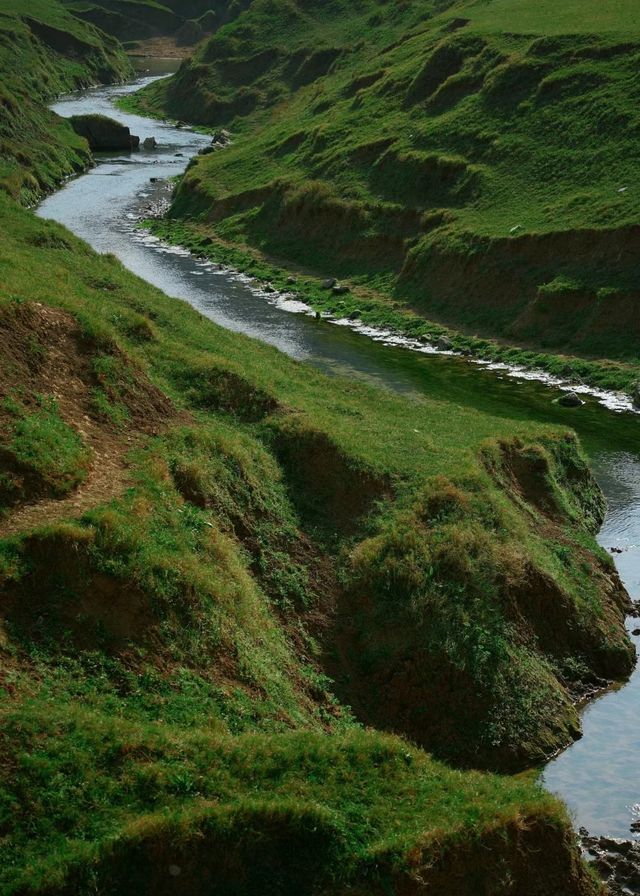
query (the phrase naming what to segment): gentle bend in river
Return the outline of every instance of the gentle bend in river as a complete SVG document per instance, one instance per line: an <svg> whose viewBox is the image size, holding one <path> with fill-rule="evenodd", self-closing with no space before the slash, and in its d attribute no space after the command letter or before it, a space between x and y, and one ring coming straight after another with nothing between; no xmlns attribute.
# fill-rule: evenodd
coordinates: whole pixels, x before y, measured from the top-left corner
<svg viewBox="0 0 640 896"><path fill-rule="evenodd" d="M324 370L362 378L408 394L446 395L448 400L511 417L572 425L578 430L609 502L609 511L599 539L605 547L623 550L614 556L620 573L633 599L640 599L640 447L638 443L638 416L607 410L591 398L579 411L566 411L551 403L557 392L542 384L486 370L457 358L419 354L367 339L349 330L295 312L296 304L269 301L244 278L199 261L181 250L168 247L137 229L137 219L162 193L151 177L160 182L183 172L190 158L211 139L164 123L121 113L112 100L149 82L144 78L126 87L97 88L62 100L53 107L61 115L100 113L119 119L141 138L156 136L160 149L126 156L102 156L94 170L72 181L42 204L39 214L64 224L100 252L114 252L129 269L175 298L185 300L217 323L269 343L296 358L313 364ZM601 696L584 713L584 737L546 767L545 782L550 789L560 794L572 809L577 825L585 825L591 833L630 838L630 823L640 817L640 669L623 689ZM629 620L630 630L640 625L640 620Z"/></svg>

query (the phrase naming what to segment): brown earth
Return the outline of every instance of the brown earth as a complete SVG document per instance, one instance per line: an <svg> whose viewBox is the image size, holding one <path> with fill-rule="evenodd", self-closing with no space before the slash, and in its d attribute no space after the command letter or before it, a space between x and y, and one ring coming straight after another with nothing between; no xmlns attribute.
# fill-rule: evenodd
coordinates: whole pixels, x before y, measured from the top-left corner
<svg viewBox="0 0 640 896"><path fill-rule="evenodd" d="M176 414L169 401L138 369L128 384L126 374L132 370L130 363L110 346L125 375L120 397L129 414L129 424L125 430L116 427L97 413L92 400L96 389L110 386L101 382L92 362L106 353L83 333L77 321L66 311L37 303L8 305L0 312L0 351L2 379L0 383L0 399L17 395L27 405L43 397L55 400L61 418L79 435L92 456L85 480L71 494L60 496L49 493L36 477L17 474L23 488L5 518L0 520L0 537L7 537L67 518L80 516L83 512L120 494L126 488L128 472L127 453L143 436L157 433ZM0 409L0 423L6 428L9 416Z"/></svg>
<svg viewBox="0 0 640 896"><path fill-rule="evenodd" d="M631 226L623 229L598 230L589 229L494 239L468 236L464 249L437 236L408 255L399 278L399 287L414 310L453 326L474 327L488 335L499 335L547 348L585 350L601 356L616 357L629 353L633 341L640 346L640 298L637 287L640 227ZM586 285L552 291L542 288L560 276Z"/></svg>
<svg viewBox="0 0 640 896"><path fill-rule="evenodd" d="M145 39L137 42L134 48L128 50L128 54L133 57L167 59L184 59L189 57L193 53L194 47L185 46L181 46L177 44L175 37L171 36L162 36Z"/></svg>

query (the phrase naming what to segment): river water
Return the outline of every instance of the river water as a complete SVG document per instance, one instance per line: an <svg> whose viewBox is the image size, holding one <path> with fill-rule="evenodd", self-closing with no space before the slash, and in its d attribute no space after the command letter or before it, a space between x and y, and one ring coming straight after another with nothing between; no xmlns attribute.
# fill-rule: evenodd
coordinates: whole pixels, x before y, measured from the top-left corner
<svg viewBox="0 0 640 896"><path fill-rule="evenodd" d="M290 355L326 371L359 378L409 395L424 394L448 399L453 407L469 405L505 417L571 425L579 432L610 506L599 540L604 547L620 550L613 555L622 578L634 600L640 597L640 420L618 396L587 396L583 408L568 411L553 403L559 389L504 369L491 370L458 357L433 354L422 346L403 347L392 334L360 334L350 327L316 319L291 298L267 295L246 278L196 259L183 250L168 247L136 226L141 214L166 196L166 179L182 174L190 158L211 139L186 129L120 112L113 101L172 69L164 62L155 62L155 70L144 72L132 85L93 89L60 100L53 108L61 115L100 113L118 119L140 137L155 136L160 146L155 151L100 156L97 166L44 201L38 214L62 223L100 252L112 252L133 272L175 298L189 302L205 316L230 329L269 343ZM630 838L630 824L640 816L640 668L625 687L594 700L583 712L584 737L547 766L544 773L545 785L565 799L578 826L585 826L593 834ZM630 631L640 626L640 620L629 620Z"/></svg>

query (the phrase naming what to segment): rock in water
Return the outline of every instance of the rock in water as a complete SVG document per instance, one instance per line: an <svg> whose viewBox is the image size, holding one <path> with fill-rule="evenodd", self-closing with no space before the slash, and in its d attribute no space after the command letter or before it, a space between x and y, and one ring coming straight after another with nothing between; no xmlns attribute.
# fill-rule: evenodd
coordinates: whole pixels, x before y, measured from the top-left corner
<svg viewBox="0 0 640 896"><path fill-rule="evenodd" d="M637 382L633 388L632 395L632 399L634 407L640 410L640 382Z"/></svg>
<svg viewBox="0 0 640 896"><path fill-rule="evenodd" d="M436 345L439 350L444 351L449 351L453 349L453 343L451 339L445 336L440 336L437 340Z"/></svg>
<svg viewBox="0 0 640 896"><path fill-rule="evenodd" d="M584 403L576 393L572 391L570 391L563 394L558 400L558 404L563 407L574 408L582 406Z"/></svg>
<svg viewBox="0 0 640 896"><path fill-rule="evenodd" d="M149 137L144 140L143 145L144 150L153 150L157 148L158 144L155 137Z"/></svg>
<svg viewBox="0 0 640 896"><path fill-rule="evenodd" d="M137 148L139 144L139 138L131 135L129 128L105 116L97 115L72 116L69 121L75 132L86 139L92 151L127 151Z"/></svg>

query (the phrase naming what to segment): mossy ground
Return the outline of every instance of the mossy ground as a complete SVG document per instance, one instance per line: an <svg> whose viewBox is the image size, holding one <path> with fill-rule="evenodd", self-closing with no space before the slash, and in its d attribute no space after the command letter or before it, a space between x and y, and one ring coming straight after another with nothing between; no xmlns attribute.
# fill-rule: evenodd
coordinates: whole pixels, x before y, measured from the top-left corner
<svg viewBox="0 0 640 896"><path fill-rule="evenodd" d="M640 48L636 19L624 3L582 5L579 17L567 9L546 14L534 3L519 3L517 13L496 0L481 7L461 1L435 6L424 0L401 5L332 3L329 16L303 5L255 3L235 21L220 29L170 81L156 84L134 101L139 109L233 130L233 145L198 160L178 190L170 215L230 244L256 248L267 255L348 280L356 290L356 304L378 293L378 315L393 320L404 306L416 316L461 330L465 337L498 337L538 355L556 352L612 362L619 368L604 376L598 365L587 366L592 381L626 387L638 374L637 224L638 220L636 59ZM569 357L561 362L579 375L580 362Z"/></svg>

